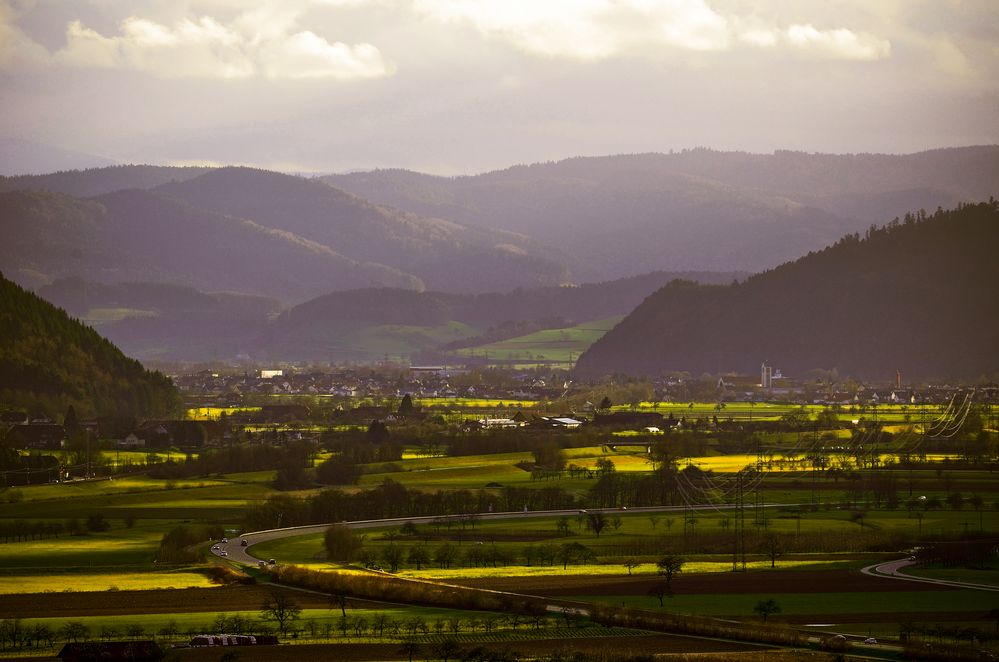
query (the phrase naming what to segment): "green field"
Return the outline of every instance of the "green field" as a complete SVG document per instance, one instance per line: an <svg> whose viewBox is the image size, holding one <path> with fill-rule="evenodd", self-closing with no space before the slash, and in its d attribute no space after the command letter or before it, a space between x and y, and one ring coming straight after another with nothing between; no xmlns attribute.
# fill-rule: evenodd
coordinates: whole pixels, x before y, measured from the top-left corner
<svg viewBox="0 0 999 662"><path fill-rule="evenodd" d="M616 316L609 318L589 322L563 329L550 329L475 347L459 349L455 352L461 356L472 356L485 357L489 359L527 364L533 361L551 362L572 365L579 355L620 321L624 316Z"/></svg>
<svg viewBox="0 0 999 662"><path fill-rule="evenodd" d="M91 326L97 326L133 317L157 317L158 313L154 311L138 309L124 308L90 308L83 317L82 321Z"/></svg>

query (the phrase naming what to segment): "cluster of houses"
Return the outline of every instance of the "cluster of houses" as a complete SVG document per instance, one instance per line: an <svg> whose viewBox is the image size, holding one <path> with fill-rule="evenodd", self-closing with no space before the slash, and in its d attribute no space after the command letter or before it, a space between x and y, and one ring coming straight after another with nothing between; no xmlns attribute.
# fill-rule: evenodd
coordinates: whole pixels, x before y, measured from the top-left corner
<svg viewBox="0 0 999 662"><path fill-rule="evenodd" d="M466 430L508 429L529 428L573 430L587 424L586 421L569 416L551 416L535 415L527 416L519 411L510 418L485 418L468 421L463 425ZM623 427L653 431L660 431L664 428L677 426L678 421L656 412L624 411L606 412L595 411L589 424L600 427Z"/></svg>
<svg viewBox="0 0 999 662"><path fill-rule="evenodd" d="M224 372L205 370L190 374L172 375L172 379L181 391L191 396L216 396L222 394L230 398L253 394L274 395L316 395L349 398L376 398L399 397L405 392L419 398L458 397L532 400L556 397L564 391L563 383L557 380L545 379L533 373L516 373L510 376L514 385L509 387L467 386L458 383L467 370L436 366L414 366L404 369L395 369L378 372L370 370L339 368L327 371L283 369L265 369L248 372Z"/></svg>
<svg viewBox="0 0 999 662"><path fill-rule="evenodd" d="M124 436L117 436L102 428L97 420L79 421L76 425L77 434L95 442L100 439L115 439L116 447L122 449L165 449L173 447L197 448L220 439L224 431L222 425L215 421L165 420L146 420ZM0 413L0 424L6 428L6 438L12 447L28 450L60 450L65 448L70 438L65 426L48 419L29 419L23 412L6 411Z"/></svg>
<svg viewBox="0 0 999 662"><path fill-rule="evenodd" d="M757 402L778 401L797 404L838 405L842 406L946 404L963 386L932 384L917 388L902 384L900 375L894 383L875 385L851 382L801 381L785 378L777 371L767 371L760 380L752 376L740 375L723 375L714 380L712 388L706 388L703 379L695 384L692 380L666 376L653 382L658 397L664 402L674 402L715 400L721 402ZM999 385L978 386L979 392L989 401L995 401L999 394Z"/></svg>

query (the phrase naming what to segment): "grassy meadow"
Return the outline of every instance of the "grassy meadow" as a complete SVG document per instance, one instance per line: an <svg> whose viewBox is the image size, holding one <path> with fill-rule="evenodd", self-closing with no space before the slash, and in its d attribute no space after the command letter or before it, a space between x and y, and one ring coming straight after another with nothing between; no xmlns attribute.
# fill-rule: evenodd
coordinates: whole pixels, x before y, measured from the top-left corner
<svg viewBox="0 0 999 662"><path fill-rule="evenodd" d="M549 329L492 343L456 350L459 356L477 356L499 361L512 362L522 365L528 365L533 361L563 364L571 367L580 354L617 324L624 316L616 316L609 318L587 322L571 327L560 329Z"/></svg>

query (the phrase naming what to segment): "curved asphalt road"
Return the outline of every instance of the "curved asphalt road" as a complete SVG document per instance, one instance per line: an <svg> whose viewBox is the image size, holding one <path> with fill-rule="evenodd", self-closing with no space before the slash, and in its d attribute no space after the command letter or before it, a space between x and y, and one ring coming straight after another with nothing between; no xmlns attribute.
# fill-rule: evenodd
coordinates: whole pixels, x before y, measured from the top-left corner
<svg viewBox="0 0 999 662"><path fill-rule="evenodd" d="M991 591L999 591L999 587L988 585L937 579L917 577L903 573L901 569L915 564L914 560L907 558L864 567L861 572L871 576L946 586L957 588Z"/></svg>

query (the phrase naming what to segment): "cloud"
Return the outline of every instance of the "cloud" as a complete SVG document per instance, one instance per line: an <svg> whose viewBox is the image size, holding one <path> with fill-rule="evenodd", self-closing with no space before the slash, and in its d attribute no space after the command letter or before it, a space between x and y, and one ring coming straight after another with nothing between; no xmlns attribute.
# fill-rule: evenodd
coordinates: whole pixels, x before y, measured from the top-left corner
<svg viewBox="0 0 999 662"><path fill-rule="evenodd" d="M15 24L16 13L6 2L0 2L0 68L10 68L31 66L43 63L48 59L48 52L28 36Z"/></svg>
<svg viewBox="0 0 999 662"><path fill-rule="evenodd" d="M241 14L229 23L223 23L209 16L183 19L169 25L137 16L130 16L119 23L117 34L106 36L78 21L71 22L66 29L66 46L50 56L52 62L69 66L141 71L162 78L269 79L326 79L349 80L385 77L395 70L375 46L365 43L350 45L340 42L330 42L312 30L295 30L298 12L265 7Z"/></svg>
<svg viewBox="0 0 999 662"><path fill-rule="evenodd" d="M828 57L858 60L874 60L888 57L891 51L890 42L865 35L861 35L844 28L829 30L818 30L810 24L797 24L789 27L785 32L786 41L794 47Z"/></svg>
<svg viewBox="0 0 999 662"><path fill-rule="evenodd" d="M416 13L444 22L469 24L488 37L506 41L525 53L554 58L592 60L629 55L657 56L665 50L692 51L730 51L739 48L783 48L789 52L837 59L872 60L886 57L891 53L888 41L839 27L821 30L810 24L793 24L785 29L772 20L769 25L757 19L716 11L704 0L502 0L412 0Z"/></svg>

